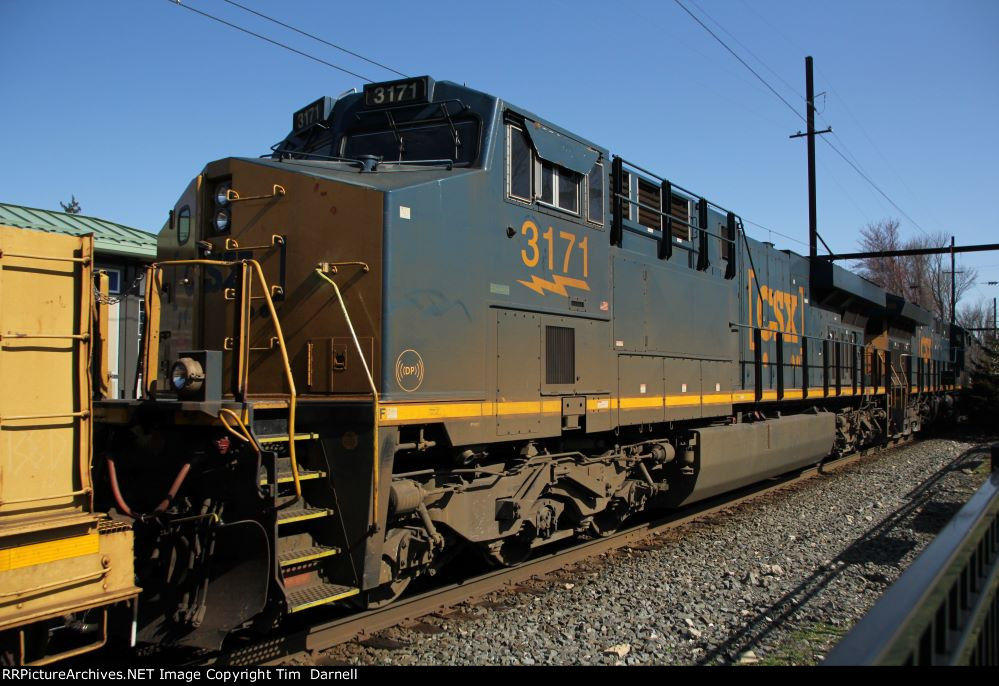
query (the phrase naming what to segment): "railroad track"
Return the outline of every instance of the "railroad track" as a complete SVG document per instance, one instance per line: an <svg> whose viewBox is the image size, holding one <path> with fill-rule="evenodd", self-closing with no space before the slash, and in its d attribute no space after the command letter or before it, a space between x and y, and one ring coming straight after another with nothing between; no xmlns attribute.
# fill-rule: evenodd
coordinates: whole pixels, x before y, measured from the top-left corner
<svg viewBox="0 0 999 686"><path fill-rule="evenodd" d="M515 567L495 570L398 600L386 607L363 611L274 637L251 641L199 659L197 665L277 665L308 657L349 640L367 638L385 629L418 621L421 617L444 612L455 606L545 575L586 559L631 545L709 515L846 466L862 458L911 443L913 439L907 438L831 460L804 470L773 479L701 502L666 515L632 525L606 537L581 542L542 554Z"/></svg>

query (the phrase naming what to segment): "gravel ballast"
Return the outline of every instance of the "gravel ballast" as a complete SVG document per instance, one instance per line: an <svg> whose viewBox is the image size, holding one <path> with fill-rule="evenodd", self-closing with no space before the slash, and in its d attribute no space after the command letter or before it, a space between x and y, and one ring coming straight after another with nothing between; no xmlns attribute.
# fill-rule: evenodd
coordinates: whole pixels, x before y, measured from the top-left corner
<svg viewBox="0 0 999 686"><path fill-rule="evenodd" d="M869 456L851 465L759 497L622 550L576 564L526 586L498 593L446 615L428 617L415 627L387 629L368 641L339 645L318 658L324 664L422 664L445 665L488 664L815 664L863 616L986 478L989 462L987 442L934 438Z"/></svg>

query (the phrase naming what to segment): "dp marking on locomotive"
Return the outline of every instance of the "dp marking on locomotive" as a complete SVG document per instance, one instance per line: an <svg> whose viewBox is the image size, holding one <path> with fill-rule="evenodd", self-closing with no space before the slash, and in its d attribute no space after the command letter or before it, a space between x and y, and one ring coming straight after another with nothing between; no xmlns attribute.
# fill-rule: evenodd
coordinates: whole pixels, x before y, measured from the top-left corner
<svg viewBox="0 0 999 686"><path fill-rule="evenodd" d="M403 390L407 392L412 392L417 390L421 385L424 378L425 369L423 360L419 353L412 349L408 349L401 352L396 361L395 368L395 375L398 386Z"/></svg>

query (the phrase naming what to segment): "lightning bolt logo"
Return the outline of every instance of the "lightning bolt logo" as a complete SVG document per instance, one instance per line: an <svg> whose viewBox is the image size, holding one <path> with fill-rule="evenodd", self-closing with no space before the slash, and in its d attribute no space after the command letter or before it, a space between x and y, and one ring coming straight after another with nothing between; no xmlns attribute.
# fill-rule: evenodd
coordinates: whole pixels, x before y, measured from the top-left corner
<svg viewBox="0 0 999 686"><path fill-rule="evenodd" d="M584 280L557 275L552 276L552 281L545 280L533 274L530 282L522 280L518 280L519 283L539 294L543 296L546 290L562 296L569 296L565 287L570 287L585 291L590 290L587 284Z"/></svg>

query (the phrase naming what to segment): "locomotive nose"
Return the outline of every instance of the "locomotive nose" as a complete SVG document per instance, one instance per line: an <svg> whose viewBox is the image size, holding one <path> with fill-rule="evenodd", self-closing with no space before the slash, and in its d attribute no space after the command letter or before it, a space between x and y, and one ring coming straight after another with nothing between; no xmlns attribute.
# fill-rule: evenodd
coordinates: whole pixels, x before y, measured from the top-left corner
<svg viewBox="0 0 999 686"><path fill-rule="evenodd" d="M185 236L161 236L159 260L179 259L211 262L164 268L164 298L158 388L171 391L172 372L182 355L194 351L221 351L220 370L203 369L207 379L219 378L219 397L238 397L249 383L255 393L287 393L283 356L265 292L271 298L296 388L303 394L370 393L371 384L365 366L377 379L381 330L383 213L384 193L351 180L360 176L355 164L349 174L299 169L286 161L229 159L211 163L181 201L190 225ZM315 273L318 267L336 280L355 330L348 324L332 290ZM374 169L379 159L371 155L364 167ZM243 270L248 260L259 264ZM355 334L362 352L352 343ZM191 317L192 307L201 316Z"/></svg>

